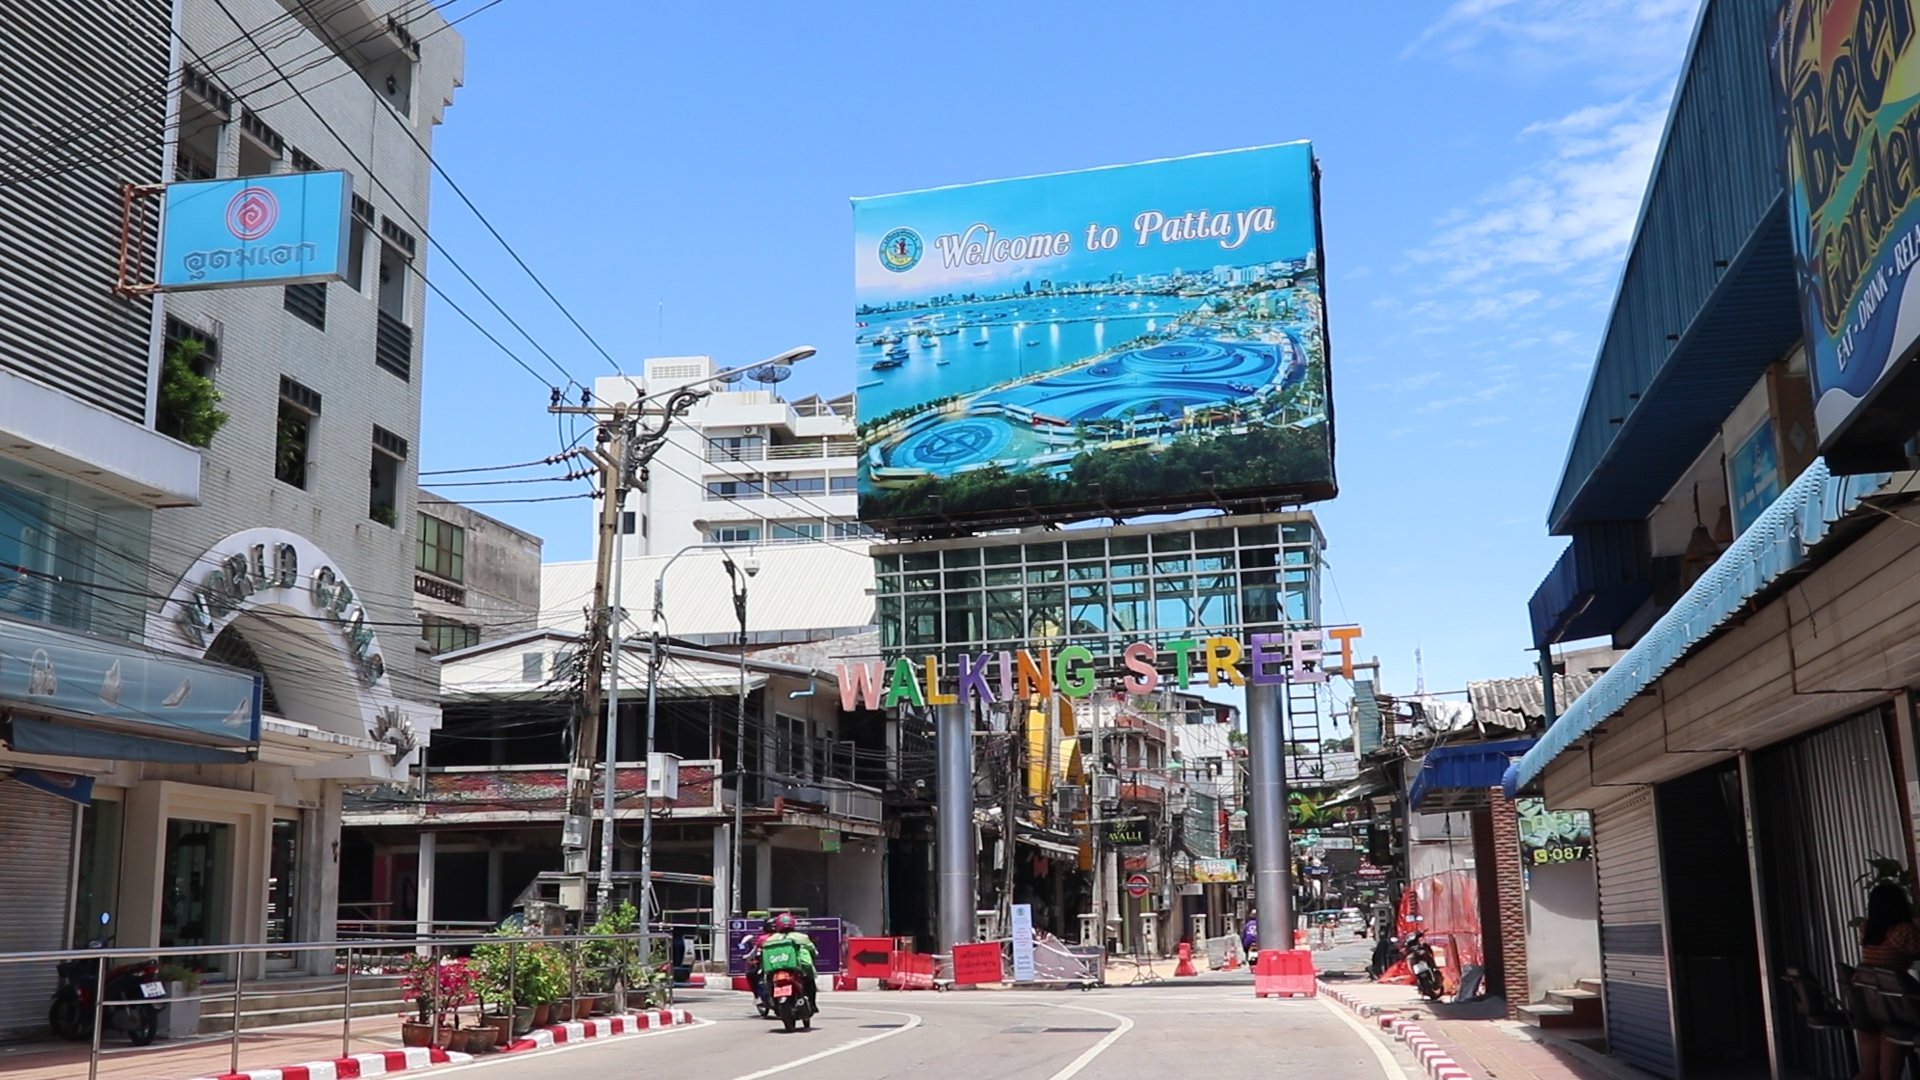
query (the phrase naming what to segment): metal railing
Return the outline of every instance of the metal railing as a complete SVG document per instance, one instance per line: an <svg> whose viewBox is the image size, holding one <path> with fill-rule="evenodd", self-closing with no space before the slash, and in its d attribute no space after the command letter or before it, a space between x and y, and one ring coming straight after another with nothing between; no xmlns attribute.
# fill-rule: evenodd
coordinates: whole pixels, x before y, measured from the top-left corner
<svg viewBox="0 0 1920 1080"><path fill-rule="evenodd" d="M709 443L704 454L706 462L719 464L739 462L816 460L857 457L859 453L859 440L848 437L826 437L785 443L766 444L761 443L732 446L718 440Z"/></svg>
<svg viewBox="0 0 1920 1080"><path fill-rule="evenodd" d="M414 972L426 972L431 998L413 1003L429 1016L429 1045L440 1045L442 1015L482 1000L441 1001L444 964L450 959L460 959L479 946L506 946L508 954L504 1000L511 1016L509 1037L520 1030L518 1011L521 949L557 946L567 965L567 997L554 999L565 1002L608 996L602 992L582 993L582 975L605 974L618 1012L625 1010L629 991L647 992L657 983L644 973L658 968L655 943L668 943L669 933L595 935L446 934L349 941L143 948L100 948L0 954L0 969L12 965L42 965L50 969L69 960L91 961L95 964L90 1045L86 1078L97 1080L108 1008L158 1007L177 1001L218 1001L223 997L231 1002L228 1073L239 1073L245 1002L295 993L318 994L341 990L340 1057L352 1057L355 978L399 966ZM173 958L203 961L210 957L224 958L232 986L218 985L219 994L168 995L155 998L107 999L109 975L121 967L153 961L164 967ZM263 975L249 976L244 958L309 954L328 954L340 982L290 989ZM604 968L581 964L586 952L581 946L598 943L609 947L615 961ZM671 976L656 984L671 1004ZM631 959L616 944L625 942L634 950ZM630 980L636 966L642 977L637 983ZM153 1052L165 1052L170 1047L155 1046ZM255 982L265 987L248 992Z"/></svg>

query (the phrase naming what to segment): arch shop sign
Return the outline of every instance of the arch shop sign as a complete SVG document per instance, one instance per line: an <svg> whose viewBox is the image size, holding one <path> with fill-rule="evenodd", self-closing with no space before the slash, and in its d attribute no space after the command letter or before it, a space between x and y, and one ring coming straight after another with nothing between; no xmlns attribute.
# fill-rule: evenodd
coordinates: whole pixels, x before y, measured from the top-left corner
<svg viewBox="0 0 1920 1080"><path fill-rule="evenodd" d="M345 577L325 562L303 575L299 545L287 540L255 543L221 559L195 583L182 585L186 595L176 597L177 610L171 620L185 642L205 650L225 620L256 605L271 602L276 595L302 591L310 605L343 635L360 680L369 687L377 685L385 674L384 659L366 611Z"/></svg>

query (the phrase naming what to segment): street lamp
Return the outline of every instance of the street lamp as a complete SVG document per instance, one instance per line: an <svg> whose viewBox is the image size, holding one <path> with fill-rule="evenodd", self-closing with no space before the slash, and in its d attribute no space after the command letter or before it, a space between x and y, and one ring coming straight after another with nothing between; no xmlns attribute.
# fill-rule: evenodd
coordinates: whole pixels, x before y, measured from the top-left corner
<svg viewBox="0 0 1920 1080"><path fill-rule="evenodd" d="M747 693L747 581L758 573L759 563L750 557L736 564L730 556L722 556L732 587L734 607L738 621L739 671L736 742L736 787L730 873L730 917L744 915L741 905L741 854L743 842L744 808L747 781L745 763Z"/></svg>
<svg viewBox="0 0 1920 1080"><path fill-rule="evenodd" d="M750 556L735 563L728 543L703 542L684 546L670 556L654 579L649 648L649 677L644 740L645 760L652 769L657 723L657 683L662 662L661 651L667 628L664 587L667 573L683 554L699 550L721 550L724 567L735 582L734 603L740 626L739 738L736 747L736 783L735 832L731 846L730 913L739 907L739 834L744 786L745 711L746 695L746 635L745 578L758 573L759 563ZM641 906L639 931L643 938L650 930L652 888L653 820L650 783L643 792L643 830L641 850L641 871L645 898Z"/></svg>

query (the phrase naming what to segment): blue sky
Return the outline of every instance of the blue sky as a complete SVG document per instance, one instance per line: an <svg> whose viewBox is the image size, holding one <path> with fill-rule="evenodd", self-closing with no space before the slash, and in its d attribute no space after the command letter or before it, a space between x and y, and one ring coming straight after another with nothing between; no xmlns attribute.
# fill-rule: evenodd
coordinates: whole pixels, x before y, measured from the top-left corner
<svg viewBox="0 0 1920 1080"><path fill-rule="evenodd" d="M707 353L728 364L750 362L805 341L822 349L784 387L791 395L852 387L850 198L1311 138L1322 165L1327 284L1341 498L1317 509L1330 541L1327 618L1362 624L1388 689L1412 690L1418 647L1431 691L1527 670L1525 602L1564 544L1543 526L1696 11L1694 0L1383 0L1367 5L1291 2L878 4L780 5L755 1L729 7L509 0L466 21L467 75L435 144L443 166L627 371L650 355ZM534 460L557 449L546 390L438 300L429 305L421 468L435 470ZM576 379L587 381L612 369L441 184L435 191L433 233ZM483 506L545 538L549 558L583 558L590 546L585 502ZM561 377L435 255L426 265L433 280L547 377ZM563 494L575 485L441 488L472 500ZM482 2L455 0L450 18Z"/></svg>

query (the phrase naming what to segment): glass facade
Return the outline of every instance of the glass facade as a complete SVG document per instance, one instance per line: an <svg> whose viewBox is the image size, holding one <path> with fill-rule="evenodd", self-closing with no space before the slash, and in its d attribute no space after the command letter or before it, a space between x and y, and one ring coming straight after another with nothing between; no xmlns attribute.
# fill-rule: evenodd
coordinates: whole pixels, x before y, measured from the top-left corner
<svg viewBox="0 0 1920 1080"><path fill-rule="evenodd" d="M138 641L144 632L145 599L150 590L152 512L0 456L0 568L0 617L36 622L103 637Z"/></svg>
<svg viewBox="0 0 1920 1080"><path fill-rule="evenodd" d="M918 654L1081 645L1108 661L1132 641L1166 642L1194 636L1233 636L1320 624L1319 554L1325 542L1312 515L1304 512L1020 534L890 545L875 555L877 609L884 651Z"/></svg>

